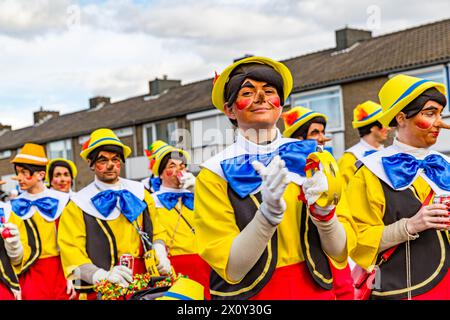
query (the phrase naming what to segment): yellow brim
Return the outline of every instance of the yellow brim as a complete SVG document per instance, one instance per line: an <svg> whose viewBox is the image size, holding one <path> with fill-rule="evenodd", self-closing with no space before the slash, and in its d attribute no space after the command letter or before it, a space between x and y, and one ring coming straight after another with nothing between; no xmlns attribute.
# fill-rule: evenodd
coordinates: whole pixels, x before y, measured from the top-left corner
<svg viewBox="0 0 450 320"><path fill-rule="evenodd" d="M304 118L300 118L300 119L288 128L283 131L283 135L288 138L292 136L294 132L304 124L313 118L317 117L321 117L325 119L326 122L328 122L328 120L326 116L325 115L312 111L314 112L304 115Z"/></svg>
<svg viewBox="0 0 450 320"><path fill-rule="evenodd" d="M123 148L124 156L125 160L131 153L131 148L118 141L112 140L107 140L103 142L101 142L86 149L81 152L80 155L84 160L87 160L87 156L95 149L103 145L115 145Z"/></svg>
<svg viewBox="0 0 450 320"><path fill-rule="evenodd" d="M188 152L184 150L175 148L168 148L167 150L161 153L158 158L155 162L152 169L152 172L155 177L157 177L159 176L158 171L159 173L159 167L162 160L166 155L174 151L177 152L181 152L185 157L188 162L190 161L190 156Z"/></svg>
<svg viewBox="0 0 450 320"><path fill-rule="evenodd" d="M285 65L281 63L267 58L255 56L243 59L236 62L225 69L219 76L214 84L212 92L212 102L214 106L218 109L223 112L223 108L225 103L224 92L225 86L229 79L228 78L232 71L238 66L242 64L251 63L257 63L266 64L274 68L282 77L283 81L284 101L288 98L293 86L293 80L292 75L290 71Z"/></svg>

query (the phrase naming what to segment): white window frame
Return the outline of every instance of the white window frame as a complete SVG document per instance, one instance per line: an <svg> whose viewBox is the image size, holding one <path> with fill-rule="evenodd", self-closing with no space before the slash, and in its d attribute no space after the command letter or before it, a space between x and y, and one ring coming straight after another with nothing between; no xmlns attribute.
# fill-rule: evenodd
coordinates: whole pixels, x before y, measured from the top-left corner
<svg viewBox="0 0 450 320"><path fill-rule="evenodd" d="M343 100L342 87L339 85L335 86L327 87L319 89L300 92L292 94L289 96L291 108L296 107L295 100L299 98L303 98L306 96L318 94L330 91L338 91L339 102L340 106L340 122L341 126L337 128L329 129L327 126L327 132L332 133L341 132L345 130L344 119L344 111Z"/></svg>
<svg viewBox="0 0 450 320"><path fill-rule="evenodd" d="M446 65L444 64L436 65L428 67L421 68L409 70L401 72L394 73L389 75L389 79L397 75L402 74L413 76L420 77L420 74L432 72L441 71L443 76L444 82L444 84L446 88L447 96L447 101L449 101L449 85L450 81L449 74L450 63ZM450 116L449 103L447 103L447 106L444 111L443 114L444 117Z"/></svg>
<svg viewBox="0 0 450 320"><path fill-rule="evenodd" d="M173 120L167 120L144 124L142 133L143 137L143 151L145 155L145 151L148 147L149 142L146 134L147 130L147 128L152 127L152 134L155 140L156 140L160 139L156 136L156 125L163 123L167 124L170 123L175 123L175 130L179 129L178 128L178 121L175 117ZM169 143L168 141L165 142Z"/></svg>
<svg viewBox="0 0 450 320"><path fill-rule="evenodd" d="M0 160L6 159L11 157L12 153L12 151L10 150L3 150L5 151L0 151Z"/></svg>
<svg viewBox="0 0 450 320"><path fill-rule="evenodd" d="M46 145L46 152L49 159L54 158L49 155L51 155L50 148L51 144L61 142L65 143L64 144L64 154L61 158L73 160L73 151L72 139L68 138L70 139L57 140L49 142ZM69 150L65 147L67 147L67 142L70 146L70 158L69 155Z"/></svg>

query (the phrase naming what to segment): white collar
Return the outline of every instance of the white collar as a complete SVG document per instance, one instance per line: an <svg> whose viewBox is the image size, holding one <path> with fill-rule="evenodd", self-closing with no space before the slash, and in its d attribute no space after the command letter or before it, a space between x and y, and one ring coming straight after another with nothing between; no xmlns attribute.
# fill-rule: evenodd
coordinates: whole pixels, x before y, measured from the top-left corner
<svg viewBox="0 0 450 320"><path fill-rule="evenodd" d="M297 142L300 140L283 137L277 127L277 134L275 139L270 144L264 145L256 144L247 139L239 132L236 139L236 142L226 148L221 152L217 154L202 164L201 167L209 170L213 172L224 180L226 181L221 165L222 161L246 154L267 154L275 151L283 145L289 143ZM292 182L298 185L302 185L305 179L306 178L290 171L288 175ZM252 193L258 193L259 188Z"/></svg>
<svg viewBox="0 0 450 320"><path fill-rule="evenodd" d="M404 190L410 187L419 175L427 182L437 195L446 194L450 191L448 190L444 190L439 187L424 174L423 169L419 169L416 175L410 184L401 188L395 189L391 183L384 170L382 163L382 158L391 156L400 153L405 153L410 155L419 160L423 160L428 154L436 154L441 156L448 162L450 162L450 158L436 151L428 149L416 148L397 142L396 144L394 139L394 144L384 149L362 158L360 161L375 175L380 179L389 185L392 189L399 190Z"/></svg>
<svg viewBox="0 0 450 320"><path fill-rule="evenodd" d="M30 209L27 214L19 218L23 220L26 220L30 218L37 212L47 221L50 222L58 219L67 204L69 200L69 194L65 193L44 187L44 189L42 192L35 194L31 194L27 192L21 193L16 199L22 198L27 200L34 201L45 197L49 197L58 200L58 207L55 216L51 218L42 213L37 207L33 206L32 205Z"/></svg>
<svg viewBox="0 0 450 320"><path fill-rule="evenodd" d="M359 160L364 157L365 152L367 151L374 150L378 151L384 149L384 146L381 146L381 149L378 149L374 147L361 138L359 142L355 145L345 151L352 154L357 158L355 159Z"/></svg>
<svg viewBox="0 0 450 320"><path fill-rule="evenodd" d="M430 149L428 148L419 148L408 145L401 142L396 138L395 138L393 142L393 145L397 147L401 152L409 154L413 156L418 159L423 160L426 156L430 154Z"/></svg>
<svg viewBox="0 0 450 320"><path fill-rule="evenodd" d="M101 213L99 213L92 203L91 198L101 192L105 190L127 190L134 194L139 200L144 200L145 193L145 189L142 183L122 178L119 178L119 182L116 184L106 184L96 179L90 184L78 192L73 196L72 201L83 211L90 215L103 220L114 220L119 217L120 213L118 206L116 206L109 216L105 218Z"/></svg>

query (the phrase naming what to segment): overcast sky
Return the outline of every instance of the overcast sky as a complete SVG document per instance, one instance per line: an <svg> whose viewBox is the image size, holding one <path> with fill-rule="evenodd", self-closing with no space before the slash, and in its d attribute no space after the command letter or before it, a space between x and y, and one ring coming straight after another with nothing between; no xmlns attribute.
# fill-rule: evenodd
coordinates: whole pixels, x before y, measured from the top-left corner
<svg viewBox="0 0 450 320"><path fill-rule="evenodd" d="M447 0L438 1L408 0L308 0L304 1L244 0L169 0L165 1L123 0L78 1L74 0L0 0L0 123L12 125L14 130L32 124L32 113L42 106L46 109L57 110L63 114L87 108L89 98L98 95L105 95L116 101L148 92L148 81L166 74L170 78L181 79L183 84L212 77L215 70L219 72L236 58L248 54L262 55L281 60L335 46L334 30L347 26L371 30L375 36L450 17Z"/></svg>

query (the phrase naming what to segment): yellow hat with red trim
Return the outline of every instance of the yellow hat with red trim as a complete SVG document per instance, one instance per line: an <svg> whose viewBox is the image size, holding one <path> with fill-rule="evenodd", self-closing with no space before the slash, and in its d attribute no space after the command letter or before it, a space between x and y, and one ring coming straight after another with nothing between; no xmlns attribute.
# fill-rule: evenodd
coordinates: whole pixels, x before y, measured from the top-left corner
<svg viewBox="0 0 450 320"><path fill-rule="evenodd" d="M270 66L282 76L283 82L284 102L287 99L291 92L293 85L293 80L292 75L290 71L284 64L268 58L257 56L253 56L238 61L229 66L219 75L214 78L213 88L212 93L212 101L214 106L218 109L223 112L223 108L226 101L224 95L225 87L229 79L229 76L236 67L242 64L255 63L265 64Z"/></svg>
<svg viewBox="0 0 450 320"><path fill-rule="evenodd" d="M328 121L327 117L323 114L314 111L305 107L297 106L288 111L284 112L282 115L284 122L285 129L283 133L284 137L291 137L295 131L308 121L316 117L321 117Z"/></svg>
<svg viewBox="0 0 450 320"><path fill-rule="evenodd" d="M49 170L53 163L58 162L64 162L68 164L71 169L72 173L73 179L75 179L77 175L77 170L76 166L73 161L67 159L61 158L54 158L48 162L47 167L46 173L45 180L46 183L50 183Z"/></svg>
<svg viewBox="0 0 450 320"><path fill-rule="evenodd" d="M372 101L368 100L356 106L356 107L353 111L353 119L352 124L353 128L359 128L370 124L378 120L382 115L382 109L381 105Z"/></svg>
<svg viewBox="0 0 450 320"><path fill-rule="evenodd" d="M204 300L204 287L199 283L191 279L187 278L178 278L174 283L171 288L167 291L160 297L155 300Z"/></svg>
<svg viewBox="0 0 450 320"><path fill-rule="evenodd" d="M382 107L383 113L379 120L384 126L388 126L398 113L416 98L429 88L435 88L444 95L446 95L446 89L444 84L425 79L423 79L411 76L401 74L395 76L387 81L379 91L379 99Z"/></svg>
<svg viewBox="0 0 450 320"><path fill-rule="evenodd" d="M40 145L32 143L26 143L21 150L10 163L21 163L34 165L41 166L46 166L48 162L45 151L44 147Z"/></svg>
<svg viewBox="0 0 450 320"><path fill-rule="evenodd" d="M110 129L104 128L100 128L102 129L98 129L91 133L90 138L83 144L82 149L80 156L85 160L87 160L87 156L95 149L101 146L106 145L115 145L123 148L124 158L127 158L131 153L131 148L122 143L115 133Z"/></svg>
<svg viewBox="0 0 450 320"><path fill-rule="evenodd" d="M188 152L184 150L174 147L161 140L156 140L151 144L146 152L146 154L150 161L150 168L152 172L155 177L159 176L159 169L162 159L168 154L172 152L182 153L185 157L187 162L190 160L190 156Z"/></svg>

